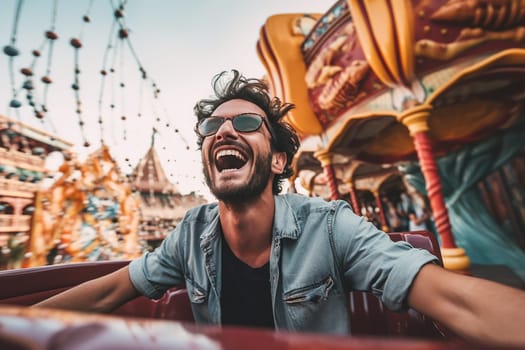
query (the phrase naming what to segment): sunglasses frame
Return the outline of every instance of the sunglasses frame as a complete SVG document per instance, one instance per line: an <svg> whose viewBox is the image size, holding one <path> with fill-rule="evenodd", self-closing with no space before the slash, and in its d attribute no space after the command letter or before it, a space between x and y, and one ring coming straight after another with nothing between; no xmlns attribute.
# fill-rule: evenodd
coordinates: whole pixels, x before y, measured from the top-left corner
<svg viewBox="0 0 525 350"><path fill-rule="evenodd" d="M231 120L233 129L239 132L244 133L248 133L258 131L263 124L265 124L271 136L272 142L275 142L275 136L273 129L266 118L258 114L254 113L243 113L230 117L212 116L202 119L198 122L196 126L196 130L199 135L204 138L206 137L215 135L223 124L228 120ZM257 117L261 122L257 128L253 130L247 131L238 130L235 126L234 120L241 116L248 116ZM222 120L222 121L214 132L206 134L203 134L200 129L202 123L211 118Z"/></svg>

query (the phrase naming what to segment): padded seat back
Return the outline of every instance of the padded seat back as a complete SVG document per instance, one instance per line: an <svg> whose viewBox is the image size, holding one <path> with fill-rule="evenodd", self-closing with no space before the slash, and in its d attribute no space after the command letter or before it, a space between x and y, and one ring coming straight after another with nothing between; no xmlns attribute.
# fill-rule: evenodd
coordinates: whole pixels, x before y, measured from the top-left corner
<svg viewBox="0 0 525 350"><path fill-rule="evenodd" d="M382 336L395 337L410 337L441 338L448 335L448 331L432 320L424 315L412 309L402 312L396 312L388 310L378 298L369 292L351 291L349 295L349 308L351 328L351 334L356 335ZM439 246L435 236L431 233L427 231L415 231L413 232L400 232L388 233L390 237L393 241L405 241L417 248L425 249L437 256L442 264L442 258Z"/></svg>
<svg viewBox="0 0 525 350"><path fill-rule="evenodd" d="M129 261L106 261L101 262L70 264L39 267L15 270L0 271L0 304L31 305L85 281L107 274L126 265ZM421 337L430 338L443 337L446 331L433 321L412 309L405 312L393 312L386 309L380 300L370 293L353 291L349 293L349 310L351 322L351 334L356 335L413 337ZM125 304L112 313L122 316L156 318L190 322L194 321L186 289L182 288L174 288L167 291L161 299L151 300L145 297L139 297ZM427 249L441 260L441 255L436 239L431 233L424 231L414 232L388 233L394 241L404 240L419 248Z"/></svg>

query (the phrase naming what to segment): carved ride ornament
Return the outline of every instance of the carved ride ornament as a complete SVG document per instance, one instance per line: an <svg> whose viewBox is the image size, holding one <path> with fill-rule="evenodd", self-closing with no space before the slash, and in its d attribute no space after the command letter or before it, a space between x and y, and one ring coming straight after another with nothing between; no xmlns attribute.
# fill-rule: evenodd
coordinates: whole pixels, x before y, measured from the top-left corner
<svg viewBox="0 0 525 350"><path fill-rule="evenodd" d="M435 91L455 74L489 56L507 49L525 47L525 0L436 0L368 1L348 0L337 2L316 24L302 46L303 55L307 70L304 78L313 110L320 124L325 131L338 124L340 118L366 111L392 109L399 111L407 108L407 99L412 99L421 104ZM304 129L306 121L297 120L297 124Z"/></svg>
<svg viewBox="0 0 525 350"><path fill-rule="evenodd" d="M359 59L351 59L347 65L341 65L334 60L334 56L338 57L343 53L350 52L355 46L357 41L354 24L350 22L344 27L342 32L334 41L324 48L309 66L305 78L307 87L311 89L320 87L318 101L320 109L327 110L334 107L342 108L346 107L360 97L364 97L364 94L359 89L361 81L365 78L369 70L369 65L365 60Z"/></svg>
<svg viewBox="0 0 525 350"><path fill-rule="evenodd" d="M447 34L446 26L460 27L459 32L453 41L447 42L424 38L417 41L415 47L415 55L440 60L449 60L469 49L489 41L509 41L517 43L525 43L525 1L521 0L449 0L448 2L434 11L428 18L438 26L442 26L441 33ZM430 27L425 27L426 31L431 32Z"/></svg>
<svg viewBox="0 0 525 350"><path fill-rule="evenodd" d="M105 145L100 150L90 155L86 161L82 163L75 159L64 162L60 169L62 175L50 189L40 191L36 202L35 219L40 223L33 228L31 246L32 256L30 266L46 265L46 258L55 248L62 259L72 262L102 260L113 258L131 259L140 255L141 249L138 238L138 203Z"/></svg>

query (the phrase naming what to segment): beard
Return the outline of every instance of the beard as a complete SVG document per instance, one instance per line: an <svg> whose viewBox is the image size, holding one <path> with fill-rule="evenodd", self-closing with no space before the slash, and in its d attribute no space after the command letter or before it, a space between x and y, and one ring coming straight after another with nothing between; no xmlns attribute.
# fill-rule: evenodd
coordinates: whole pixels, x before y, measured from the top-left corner
<svg viewBox="0 0 525 350"><path fill-rule="evenodd" d="M270 153L266 155L260 155L256 157L254 167L255 171L247 183L233 187L224 186L223 188L219 188L212 182L209 167L212 166L210 162L208 167L205 162L203 160L203 172L206 183L213 195L221 202L236 204L242 202L248 202L256 198L263 192L267 185L271 175L271 170L272 154Z"/></svg>

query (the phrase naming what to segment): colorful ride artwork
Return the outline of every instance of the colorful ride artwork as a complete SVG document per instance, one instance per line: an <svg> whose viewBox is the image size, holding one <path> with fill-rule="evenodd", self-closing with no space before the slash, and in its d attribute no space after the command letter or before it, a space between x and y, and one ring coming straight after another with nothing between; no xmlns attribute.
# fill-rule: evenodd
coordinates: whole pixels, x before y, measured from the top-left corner
<svg viewBox="0 0 525 350"><path fill-rule="evenodd" d="M297 105L287 120L302 134L302 147L295 162L298 176L305 172L322 173L332 198L340 198L346 192L354 208L360 208L356 194L363 179L384 176L386 170L398 172L406 182L428 196L439 238L446 268L467 271L472 264L505 265L525 281L525 140L522 136L525 128L524 94L522 84L525 79L525 4L521 1L406 0L392 1L368 1L348 0L336 2L326 14L280 14L269 17L261 30L257 46L259 56L267 71L267 80L277 96ZM381 184L370 190L379 198Z"/></svg>

